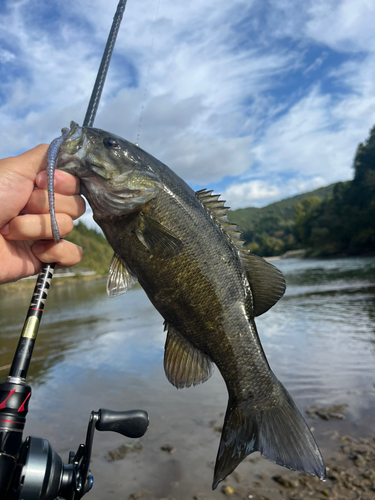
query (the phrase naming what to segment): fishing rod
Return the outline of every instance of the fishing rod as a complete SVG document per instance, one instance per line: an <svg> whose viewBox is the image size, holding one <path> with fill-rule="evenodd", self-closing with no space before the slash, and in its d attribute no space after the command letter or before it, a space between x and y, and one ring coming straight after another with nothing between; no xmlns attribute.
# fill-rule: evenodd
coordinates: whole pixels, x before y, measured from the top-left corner
<svg viewBox="0 0 375 500"><path fill-rule="evenodd" d="M31 394L31 387L25 383L32 354L54 272L55 264L43 264L37 280L25 321L6 382L0 384L0 498L7 500L54 500L57 496L70 500L78 500L91 489L94 480L89 470L94 430L117 432L127 437L136 438L143 436L148 427L148 414L142 410L119 412L103 409L91 412L85 443L80 445L76 453L70 451L68 463L64 464L60 456L54 452L49 442L42 438L30 436L22 443L22 437ZM83 126L93 126L118 32L126 5L127 0L119 0L84 120ZM48 152L54 148L56 153L64 137L64 131L63 136L52 142ZM53 193L53 176L52 185L47 188ZM60 241L57 227L57 236L53 239Z"/></svg>

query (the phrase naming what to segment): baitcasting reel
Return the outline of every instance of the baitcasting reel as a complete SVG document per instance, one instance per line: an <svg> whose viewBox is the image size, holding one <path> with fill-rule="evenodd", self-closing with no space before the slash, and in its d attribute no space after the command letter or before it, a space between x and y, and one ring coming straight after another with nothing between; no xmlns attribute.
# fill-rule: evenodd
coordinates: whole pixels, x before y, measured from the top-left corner
<svg viewBox="0 0 375 500"><path fill-rule="evenodd" d="M93 479L89 467L95 428L100 431L114 431L131 438L138 438L144 435L148 427L149 422L147 412L140 410L117 412L100 408L98 412L92 412L90 417L85 444L81 444L76 453L70 451L68 464L64 464L60 456L52 450L50 443L45 439L31 436L27 437L22 445L19 457L7 495L5 500L53 500L58 497L68 500L79 500L90 490L93 484Z"/></svg>

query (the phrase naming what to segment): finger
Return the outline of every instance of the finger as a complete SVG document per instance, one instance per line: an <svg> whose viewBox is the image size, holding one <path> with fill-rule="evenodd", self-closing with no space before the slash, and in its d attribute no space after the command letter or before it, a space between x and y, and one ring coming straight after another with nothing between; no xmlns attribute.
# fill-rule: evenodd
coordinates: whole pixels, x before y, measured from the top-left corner
<svg viewBox="0 0 375 500"><path fill-rule="evenodd" d="M80 182L79 178L68 173L64 172L60 170L55 170L54 177L54 189L55 193L59 193L67 196L81 193L80 192ZM36 178L36 182L37 186L41 189L47 190L47 178L45 169L38 174Z"/></svg>
<svg viewBox="0 0 375 500"><path fill-rule="evenodd" d="M40 215L23 215L15 218L0 229L0 233L8 240L19 240L17 241L31 240L48 239L52 238L52 234L50 218L49 214L44 214ZM57 213L56 218L61 237L65 236L71 232L73 228L73 220L69 215L61 213Z"/></svg>
<svg viewBox="0 0 375 500"><path fill-rule="evenodd" d="M66 196L59 194L55 194L55 213L64 213L70 216L74 220L84 214L86 205L84 199L79 195ZM49 213L48 192L42 189L34 190L27 204L20 214L45 214Z"/></svg>
<svg viewBox="0 0 375 500"><path fill-rule="evenodd" d="M0 177L1 181L0 186L1 212L0 210L0 227L18 215L26 204L35 186L34 181L38 172L46 169L46 156L48 145L40 145L16 157L7 158L0 161Z"/></svg>
<svg viewBox="0 0 375 500"><path fill-rule="evenodd" d="M32 149L15 157L11 157L1 160L1 169L8 170L14 175L20 175L30 181L34 182L36 175L41 171L46 169L46 161L48 146L47 144L40 144Z"/></svg>
<svg viewBox="0 0 375 500"><path fill-rule="evenodd" d="M47 263L51 263L55 262L64 267L68 267L73 266L82 260L82 248L72 243L65 240L62 240L57 244L52 241L37 241L31 248L33 254L41 261Z"/></svg>

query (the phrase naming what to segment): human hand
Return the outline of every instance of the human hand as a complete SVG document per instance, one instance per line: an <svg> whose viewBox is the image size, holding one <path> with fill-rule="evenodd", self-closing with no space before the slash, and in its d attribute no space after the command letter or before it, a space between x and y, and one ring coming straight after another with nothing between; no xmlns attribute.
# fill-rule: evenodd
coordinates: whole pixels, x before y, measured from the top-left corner
<svg viewBox="0 0 375 500"><path fill-rule="evenodd" d="M62 239L57 245L53 240L48 205L46 170L46 158L48 145L42 144L18 156L0 160L0 284L14 281L38 273L41 268L41 263L55 263L66 267L76 265L82 258L82 249L70 242ZM70 233L73 228L73 221L82 215L85 210L85 202L79 194L79 179L67 173L56 170L55 175L55 209L58 226L62 237Z"/></svg>

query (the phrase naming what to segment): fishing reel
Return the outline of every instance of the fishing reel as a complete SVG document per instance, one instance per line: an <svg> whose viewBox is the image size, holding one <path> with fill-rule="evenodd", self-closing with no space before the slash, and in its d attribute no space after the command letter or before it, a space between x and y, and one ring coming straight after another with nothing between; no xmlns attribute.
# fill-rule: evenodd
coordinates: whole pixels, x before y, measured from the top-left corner
<svg viewBox="0 0 375 500"><path fill-rule="evenodd" d="M49 442L45 439L31 436L27 437L22 445L18 460L7 495L5 500L53 500L58 497L68 500L79 500L90 490L93 484L93 477L89 469L94 434L94 430L116 432L131 438L138 438L144 436L149 424L148 415L144 410L138 410L117 412L101 408L98 412L91 412L90 420L88 426L85 444L81 444L76 453L70 451L68 463L64 464L60 456L54 452Z"/></svg>

